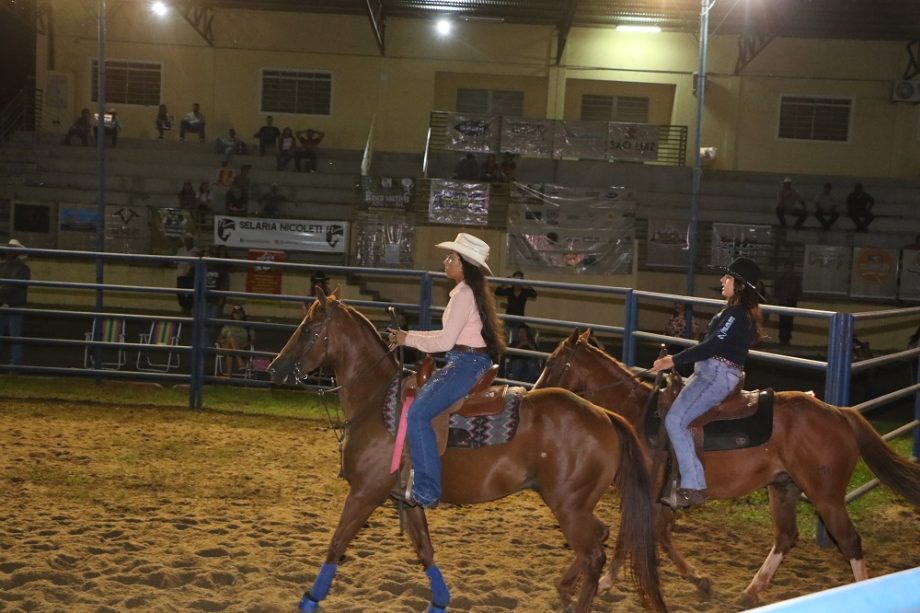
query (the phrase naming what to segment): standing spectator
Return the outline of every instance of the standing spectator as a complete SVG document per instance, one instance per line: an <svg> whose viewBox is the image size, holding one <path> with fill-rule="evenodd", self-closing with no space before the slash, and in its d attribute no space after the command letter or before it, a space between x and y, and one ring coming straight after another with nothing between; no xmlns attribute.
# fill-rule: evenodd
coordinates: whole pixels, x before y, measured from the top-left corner
<svg viewBox="0 0 920 613"><path fill-rule="evenodd" d="M226 213L230 215L246 215L248 212L248 207L251 185L251 180L250 175L251 165L243 165L238 175L234 177L226 193L225 201Z"/></svg>
<svg viewBox="0 0 920 613"><path fill-rule="evenodd" d="M168 112L166 104L160 104L155 122L156 128L159 134L158 139L164 139L164 131L171 131L172 119Z"/></svg>
<svg viewBox="0 0 920 613"><path fill-rule="evenodd" d="M854 223L856 227L856 232L866 232L868 227L875 217L871 212L875 202L873 197L863 190L863 185L860 183L856 183L853 191L847 196L847 213Z"/></svg>
<svg viewBox="0 0 920 613"><path fill-rule="evenodd" d="M229 274L226 263L218 262L210 262L207 267L206 284L208 292L206 299L208 320L218 319L223 316L223 309L226 300L225 296L212 294L213 291L229 291ZM227 246L219 245L213 249L213 258L228 259ZM209 251L204 249L201 257L208 257Z"/></svg>
<svg viewBox="0 0 920 613"><path fill-rule="evenodd" d="M284 170L292 159L295 159L295 155L297 150L297 141L293 134L291 128L284 128L278 143L277 166L278 171Z"/></svg>
<svg viewBox="0 0 920 613"><path fill-rule="evenodd" d="M310 284L308 290L308 295L315 299L318 295L321 290L325 295L329 295L330 291L327 282L329 278L324 271L318 269L310 278ZM305 315L313 300L303 302L303 312Z"/></svg>
<svg viewBox="0 0 920 613"><path fill-rule="evenodd" d="M200 211L204 210L210 213L211 209L212 193L210 187L210 181L205 180L200 183L197 193L197 209Z"/></svg>
<svg viewBox="0 0 920 613"><path fill-rule="evenodd" d="M186 132L199 134L199 141L205 142L205 129L206 123L204 114L200 112L200 104L194 103L191 111L184 116L180 123L180 141L184 141Z"/></svg>
<svg viewBox="0 0 920 613"><path fill-rule="evenodd" d="M781 226L785 229L787 226L786 215L790 215L796 219L794 227L799 230L803 225L808 215L805 202L801 197L799 193L793 186L791 178L784 178L782 187L777 198L776 214Z"/></svg>
<svg viewBox="0 0 920 613"><path fill-rule="evenodd" d="M479 179L479 165L473 153L469 152L457 162L454 171L454 178L458 180L471 181L475 181Z"/></svg>
<svg viewBox="0 0 920 613"><path fill-rule="evenodd" d="M786 260L781 273L776 280L774 287L775 299L780 306L796 307L802 293L802 283L800 278L795 272L792 260ZM794 319L792 315L779 315L779 341L784 345L790 343Z"/></svg>
<svg viewBox="0 0 920 613"><path fill-rule="evenodd" d="M245 155L247 152L245 143L237 137L235 129L230 128L226 136L218 138L215 143L215 148L218 153L223 155L221 162L221 167L227 167L235 154Z"/></svg>
<svg viewBox="0 0 920 613"><path fill-rule="evenodd" d="M680 338L690 338L700 340L701 335L698 321L695 318L691 319L691 333L688 337L685 333L686 331L686 304L682 302L675 302L672 314L667 323L664 332L665 335ZM668 352L676 352L681 350L682 346L674 345L672 349Z"/></svg>
<svg viewBox="0 0 920 613"><path fill-rule="evenodd" d="M836 196L832 194L832 184L828 182L823 185L823 191L817 195L814 201L815 209L815 216L825 230L829 229L839 217L837 209L837 201Z"/></svg>
<svg viewBox="0 0 920 613"><path fill-rule="evenodd" d="M102 120L104 128L104 135L111 136L111 145L113 149L117 146L117 139L118 133L122 127L120 119L116 110L111 109L104 115ZM99 119L97 114L94 119L93 133L94 137L98 138L98 127Z"/></svg>
<svg viewBox="0 0 920 613"><path fill-rule="evenodd" d="M22 337L23 321L24 317L22 313L7 312L6 308L23 308L27 302L27 285L22 284L2 283L4 279L27 281L31 279L31 270L25 263L27 255L19 254L14 251L6 251L3 255L3 262L0 266L0 308L0 336L17 337ZM10 364L16 366L22 365L23 359L23 351L21 343L17 341L10 341ZM26 248L16 239L10 239L6 246L21 249Z"/></svg>
<svg viewBox="0 0 920 613"><path fill-rule="evenodd" d="M177 195L179 208L184 210L195 211L197 207L197 194L190 180L186 180Z"/></svg>
<svg viewBox="0 0 920 613"><path fill-rule="evenodd" d="M179 289L192 289L194 286L194 268L192 263L181 261L177 263L177 272L176 287ZM194 242L194 238L192 234L185 234L183 238L183 245L176 251L176 256L183 257L199 257L200 253ZM177 294L178 303L184 315L191 314L194 303L194 296L191 294Z"/></svg>
<svg viewBox="0 0 920 613"><path fill-rule="evenodd" d="M69 146L74 135L79 138L84 146L88 146L89 142L89 135L92 129L92 115L88 108L82 108L79 118L77 117L65 136L63 143Z"/></svg>
<svg viewBox="0 0 920 613"><path fill-rule="evenodd" d="M491 182L498 181L501 173L500 168L495 155L493 154L488 154L485 160L482 164L480 174L480 179L484 181Z"/></svg>
<svg viewBox="0 0 920 613"><path fill-rule="evenodd" d="M499 167L501 174L500 179L506 181L514 181L516 177L516 164L514 155L509 152L502 153L502 159Z"/></svg>
<svg viewBox="0 0 920 613"><path fill-rule="evenodd" d="M259 155L263 156L267 148L275 149L281 133L277 127L273 126L273 116L266 116L266 125L263 126L252 136L258 139L259 145Z"/></svg>
<svg viewBox="0 0 920 613"><path fill-rule="evenodd" d="M296 136L300 144L299 148L294 151L295 166L298 171L315 172L317 165L317 160L316 151L319 145L325 136L325 132L309 129L305 131L297 131ZM304 158L307 161L306 168L302 167L301 162Z"/></svg>
<svg viewBox="0 0 920 613"><path fill-rule="evenodd" d="M496 296L501 296L507 298L506 315L511 315L523 317L525 310L527 299L537 299L537 293L531 286L517 285L509 285L499 286L495 291ZM517 328L520 327L521 323L508 321L506 325L510 333L512 344L516 341ZM519 270L512 273L512 278L519 279L524 279L524 273Z"/></svg>
<svg viewBox="0 0 920 613"><path fill-rule="evenodd" d="M536 381L540 374L540 364L538 359L529 356L515 355L510 355L508 362L508 370L507 377L513 380L532 383ZM518 329L516 341L511 344L512 348L532 351L536 351L537 347L532 336L530 327L525 324L521 324Z"/></svg>
<svg viewBox="0 0 920 613"><path fill-rule="evenodd" d="M275 218L279 217L281 207L288 199L280 192L277 184L272 184L269 191L260 198L260 209L258 215L265 218Z"/></svg>

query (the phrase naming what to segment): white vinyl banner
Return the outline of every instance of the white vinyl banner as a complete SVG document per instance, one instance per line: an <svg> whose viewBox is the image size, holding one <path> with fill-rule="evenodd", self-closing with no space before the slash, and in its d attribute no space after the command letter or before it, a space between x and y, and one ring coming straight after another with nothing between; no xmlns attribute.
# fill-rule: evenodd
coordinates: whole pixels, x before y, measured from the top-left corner
<svg viewBox="0 0 920 613"><path fill-rule="evenodd" d="M335 253L345 253L348 243L349 221L250 218L246 217L215 216L214 227L214 243L234 247L254 249Z"/></svg>

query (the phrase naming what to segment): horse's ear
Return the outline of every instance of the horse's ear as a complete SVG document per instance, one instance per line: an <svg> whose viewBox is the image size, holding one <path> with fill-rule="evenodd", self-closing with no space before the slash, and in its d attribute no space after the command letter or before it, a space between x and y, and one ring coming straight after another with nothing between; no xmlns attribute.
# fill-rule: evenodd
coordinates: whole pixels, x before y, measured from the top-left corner
<svg viewBox="0 0 920 613"><path fill-rule="evenodd" d="M336 300L341 300L341 288L338 284L331 294Z"/></svg>
<svg viewBox="0 0 920 613"><path fill-rule="evenodd" d="M590 328L588 328L579 336L578 341L587 344L591 344L591 338L592 332Z"/></svg>
<svg viewBox="0 0 920 613"><path fill-rule="evenodd" d="M323 289L321 285L315 285L315 296L317 300L321 306L325 307L327 300L327 296Z"/></svg>
<svg viewBox="0 0 920 613"><path fill-rule="evenodd" d="M571 334L566 341L567 344L572 345L576 344L578 340L579 336L579 331L577 328L573 330Z"/></svg>

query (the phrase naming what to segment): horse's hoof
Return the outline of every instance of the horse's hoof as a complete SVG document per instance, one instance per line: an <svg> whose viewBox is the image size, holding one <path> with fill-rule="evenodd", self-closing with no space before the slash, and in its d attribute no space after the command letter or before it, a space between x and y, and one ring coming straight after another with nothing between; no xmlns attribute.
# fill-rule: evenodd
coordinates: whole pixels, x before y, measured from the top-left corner
<svg viewBox="0 0 920 613"><path fill-rule="evenodd" d="M739 603L746 609L755 608L759 603L759 599L756 593L754 594L744 592L739 599Z"/></svg>
<svg viewBox="0 0 920 613"><path fill-rule="evenodd" d="M447 605L441 606L436 604L432 602L430 603L426 613L446 613Z"/></svg>
<svg viewBox="0 0 920 613"><path fill-rule="evenodd" d="M707 598L711 596L712 590L712 584L710 578L702 578L697 581L697 589L699 594Z"/></svg>
<svg viewBox="0 0 920 613"><path fill-rule="evenodd" d="M604 593L608 591L612 587L613 583L613 579L609 575L605 574L601 578L598 582L598 593Z"/></svg>
<svg viewBox="0 0 920 613"><path fill-rule="evenodd" d="M314 600L310 597L309 593L305 593L298 605L298 610L302 613L315 613L320 610L320 606L319 602Z"/></svg>

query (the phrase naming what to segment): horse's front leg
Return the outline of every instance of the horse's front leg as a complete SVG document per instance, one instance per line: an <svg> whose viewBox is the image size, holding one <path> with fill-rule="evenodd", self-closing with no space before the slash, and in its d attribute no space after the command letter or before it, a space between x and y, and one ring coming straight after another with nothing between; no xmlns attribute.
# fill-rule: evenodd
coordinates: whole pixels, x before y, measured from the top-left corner
<svg viewBox="0 0 920 613"><path fill-rule="evenodd" d="M450 601L450 594L439 568L434 562L434 551L431 541L424 509L420 505L407 509L406 528L415 548L418 558L422 563L429 581L432 596L430 605L427 613L444 613Z"/></svg>
<svg viewBox="0 0 920 613"><path fill-rule="evenodd" d="M378 496L369 496L365 493L356 493L353 489L346 497L337 527L331 540L324 563L311 589L304 594L299 604L299 611L306 613L318 612L320 601L326 598L337 570L337 564L349 544L372 513L385 499L385 493Z"/></svg>

